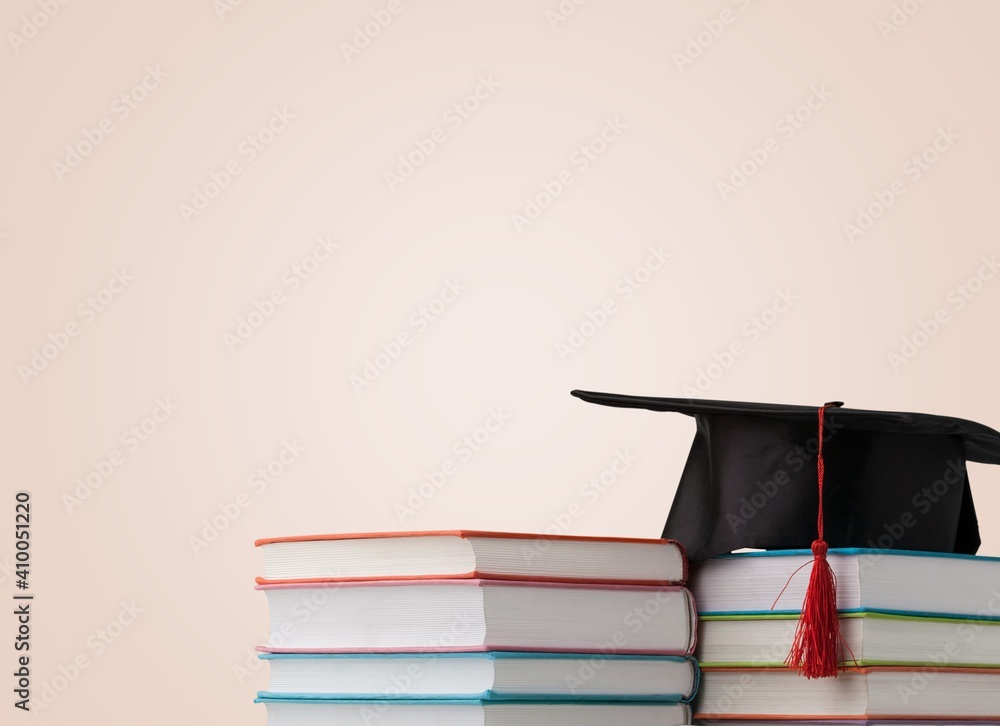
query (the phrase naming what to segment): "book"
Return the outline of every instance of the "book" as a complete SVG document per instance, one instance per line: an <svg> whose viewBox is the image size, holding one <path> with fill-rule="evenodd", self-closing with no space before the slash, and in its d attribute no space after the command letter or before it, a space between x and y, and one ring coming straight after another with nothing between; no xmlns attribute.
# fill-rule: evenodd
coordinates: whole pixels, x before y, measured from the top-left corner
<svg viewBox="0 0 1000 726"><path fill-rule="evenodd" d="M268 726L369 726L484 726L603 726L613 722L632 726L679 726L690 722L690 708L684 704L627 702L593 702L589 703L499 702L479 700L433 700L359 701L326 699L321 700L272 698L257 698L266 705Z"/></svg>
<svg viewBox="0 0 1000 726"><path fill-rule="evenodd" d="M309 654L260 654L270 666L270 680L268 690L258 695L263 698L289 697L394 699L419 697L497 699L603 699L687 702L696 691L699 673L696 661L686 657L604 654L492 652L473 653Z"/></svg>
<svg viewBox="0 0 1000 726"><path fill-rule="evenodd" d="M966 555L870 549L830 549L828 559L837 581L837 608L842 612L876 612L961 617L1000 618L1000 558ZM796 613L800 611L809 577L808 568L796 573L803 565L812 563L813 555L809 550L776 550L725 555L701 562L692 572L689 584L702 614L740 614L760 612Z"/></svg>
<svg viewBox="0 0 1000 726"><path fill-rule="evenodd" d="M844 664L861 666L900 665L959 667L1000 667L1000 620L910 616L872 612L844 613L840 618L840 633L843 638L840 659ZM726 666L782 667L791 646L798 621L796 615L751 614L740 616L701 616L699 620L697 656L702 665L715 667Z"/></svg>
<svg viewBox="0 0 1000 726"><path fill-rule="evenodd" d="M271 633L266 652L370 651L464 651L487 650L597 652L628 654L691 655L695 642L696 614L690 593L684 587L593 584L549 583L475 579L338 582L256 585L268 595Z"/></svg>
<svg viewBox="0 0 1000 726"><path fill-rule="evenodd" d="M790 669L705 669L695 708L697 720L721 719L794 718L802 720L837 718L850 719L898 718L917 719L1000 719L1000 669L893 668L878 667L844 670L837 678L807 679Z"/></svg>
<svg viewBox="0 0 1000 726"><path fill-rule="evenodd" d="M294 581L348 581L353 580L474 578L561 581L587 581L644 584L682 584L687 576L687 561L682 546L670 540L546 535L459 530L447 531L319 535L263 539L256 542L264 554L264 576L257 579L260 584Z"/></svg>

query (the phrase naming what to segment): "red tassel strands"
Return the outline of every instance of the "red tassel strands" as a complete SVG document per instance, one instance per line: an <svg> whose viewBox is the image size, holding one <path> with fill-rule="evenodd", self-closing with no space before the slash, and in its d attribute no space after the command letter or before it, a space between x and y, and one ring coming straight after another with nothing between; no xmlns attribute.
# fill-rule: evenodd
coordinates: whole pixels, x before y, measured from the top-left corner
<svg viewBox="0 0 1000 726"><path fill-rule="evenodd" d="M812 543L813 565L808 586L790 652L785 662L788 667L796 670L808 678L836 677L838 673L839 650L841 639L837 609L836 579L827 559L828 545L824 538L824 520L823 503L824 471L823 446L825 410L830 407L840 405L828 403L819 408L818 421L818 438L817 469L819 504L817 527L818 538Z"/></svg>

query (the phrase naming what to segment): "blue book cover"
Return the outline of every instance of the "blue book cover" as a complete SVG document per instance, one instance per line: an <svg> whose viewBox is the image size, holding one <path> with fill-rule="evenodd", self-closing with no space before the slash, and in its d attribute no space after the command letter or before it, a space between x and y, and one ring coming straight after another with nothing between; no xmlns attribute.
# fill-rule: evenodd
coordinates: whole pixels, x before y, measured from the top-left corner
<svg viewBox="0 0 1000 726"><path fill-rule="evenodd" d="M499 689L486 689L476 693L446 693L414 694L399 686L372 693L341 693L260 691L257 698L262 701L382 701L423 703L428 701L441 702L501 702L514 700L538 702L631 702L688 703L697 691L700 679L700 670L696 660L690 657L674 656L607 654L583 654L535 652L486 651L481 652L409 653L259 653L261 660L276 662L398 660L420 662L485 660L492 661L518 660L581 661L581 668L600 669L610 662L659 663L683 664L691 675L692 681L686 692L641 693L637 694L578 693L570 681L573 674L566 674L566 692L538 693L512 692ZM587 673L576 674L586 679Z"/></svg>
<svg viewBox="0 0 1000 726"><path fill-rule="evenodd" d="M1000 557L877 548L835 548L829 550L827 557L838 581L838 611L844 615L869 613L914 617L989 620L1000 620ZM798 614L814 557L810 549L735 552L718 556L693 566L689 585L698 604L699 616L733 617ZM756 561L762 565L779 558L789 559L788 566L751 567Z"/></svg>

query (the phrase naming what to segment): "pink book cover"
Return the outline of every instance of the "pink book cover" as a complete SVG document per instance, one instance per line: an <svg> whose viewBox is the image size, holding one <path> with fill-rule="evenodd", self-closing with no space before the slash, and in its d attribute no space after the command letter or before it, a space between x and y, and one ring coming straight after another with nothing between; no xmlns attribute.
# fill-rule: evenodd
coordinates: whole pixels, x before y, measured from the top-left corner
<svg viewBox="0 0 1000 726"><path fill-rule="evenodd" d="M674 585L641 585L614 583L593 583L482 579L446 579L436 578L396 580L299 582L257 584L254 588L261 591L295 589L404 587L428 585L458 587L522 587L601 591L615 590L680 593L684 595L688 603L689 632L688 646L684 651L617 647L613 653L627 655L660 655L689 656L693 654L697 643L697 611L693 595L686 587ZM587 653L606 652L599 648L588 649L501 645L485 643L471 646L441 646L390 648L286 648L258 646L257 651L268 653L364 653L477 652L498 650L528 652L572 652Z"/></svg>
<svg viewBox="0 0 1000 726"><path fill-rule="evenodd" d="M683 546L675 540L614 537L604 537L501 532L470 530L353 533L310 535L257 539L254 545L258 547L275 543L338 540L439 536L453 536L463 538L490 538L557 541L644 544L676 547L680 552L682 564L682 577L678 580L663 581L657 580L637 580L553 577L546 579L553 582L619 583L633 584L676 585L685 583L688 577L688 560ZM279 579L255 578L258 584L272 584L298 582L316 583L385 580L470 579L495 579L535 581L535 576L473 570L466 573L449 574L429 573L418 575L398 575L373 578L309 578Z"/></svg>

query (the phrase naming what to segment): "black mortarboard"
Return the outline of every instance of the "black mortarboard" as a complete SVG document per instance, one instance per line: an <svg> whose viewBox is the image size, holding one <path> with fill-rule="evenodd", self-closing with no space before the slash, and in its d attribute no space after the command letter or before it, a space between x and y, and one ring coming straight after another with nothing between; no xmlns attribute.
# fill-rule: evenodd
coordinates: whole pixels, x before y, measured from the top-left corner
<svg viewBox="0 0 1000 726"><path fill-rule="evenodd" d="M697 430L662 536L680 541L695 562L740 548L783 549L808 548L817 539L818 479L817 471L818 407L635 396L577 391L571 394L588 402L611 406L677 412L695 417ZM824 494L825 540L833 547L863 547L974 554L980 545L978 524L965 466L967 461L1000 464L1000 433L978 423L945 416L850 409L834 404L818 417L826 422L822 452L825 461Z"/></svg>

